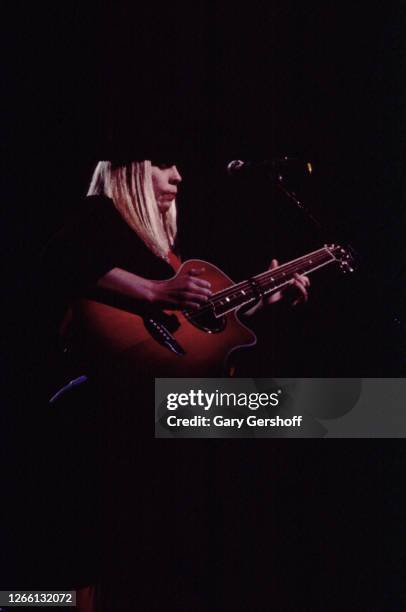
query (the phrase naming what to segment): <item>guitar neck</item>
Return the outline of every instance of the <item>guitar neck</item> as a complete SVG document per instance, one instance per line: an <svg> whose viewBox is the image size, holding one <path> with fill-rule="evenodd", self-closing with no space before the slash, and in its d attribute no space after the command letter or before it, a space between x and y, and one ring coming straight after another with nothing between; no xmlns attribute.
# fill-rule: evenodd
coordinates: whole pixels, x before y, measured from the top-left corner
<svg viewBox="0 0 406 612"><path fill-rule="evenodd" d="M296 274L310 274L318 269L338 260L326 246L313 252L278 267L273 270L268 270L252 278L257 284L263 294L267 294L280 289L290 283Z"/></svg>
<svg viewBox="0 0 406 612"><path fill-rule="evenodd" d="M224 290L213 295L211 300L216 316L222 316L227 313L253 301L265 295L267 295L279 290L290 284L296 274L309 274L329 264L339 261L335 254L337 249L342 249L333 245L323 247L271 270L268 270L249 279L233 285Z"/></svg>

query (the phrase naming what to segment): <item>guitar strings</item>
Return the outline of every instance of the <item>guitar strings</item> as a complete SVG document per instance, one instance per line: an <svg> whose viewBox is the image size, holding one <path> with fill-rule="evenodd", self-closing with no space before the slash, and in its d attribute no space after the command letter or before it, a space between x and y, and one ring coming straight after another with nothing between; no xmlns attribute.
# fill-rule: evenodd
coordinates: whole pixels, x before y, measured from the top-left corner
<svg viewBox="0 0 406 612"><path fill-rule="evenodd" d="M278 281L294 271L299 271L303 264L318 264L324 261L325 264L334 262L336 259L325 247L314 252L271 270L265 272L253 277L253 280L262 288L267 287L271 278L275 285L275 291L282 288L285 285L289 283L291 279L287 280L278 286ZM188 317L195 319L208 312L213 310L218 304L231 295L236 294L235 298L241 298L240 291L248 291L249 295L249 301L255 297L255 290L250 281L242 281L213 295L208 304L203 306L197 311L188 311ZM230 302L229 306L232 306L232 302ZM302 272L306 272L305 268Z"/></svg>
<svg viewBox="0 0 406 612"><path fill-rule="evenodd" d="M263 273L254 277L257 283L266 287L269 279L273 278L275 283L275 290L280 289L283 285L288 283L291 279L279 285L277 284L280 279L284 278L287 272L300 269L301 265L309 260L310 256L306 256L294 262L290 262L272 270ZM200 308L196 315L200 315L210 310L227 297L246 289L255 298L255 292L250 281L243 281L240 283L236 284L217 293L211 298L210 303ZM312 254L312 264L316 264L323 260L326 253L324 249ZM330 256L325 262L334 261L335 258Z"/></svg>
<svg viewBox="0 0 406 612"><path fill-rule="evenodd" d="M198 317L214 308L225 299L235 293L235 298L241 298L240 292L248 290L249 302L255 295L255 291L250 281L243 281L215 294L211 299L208 304L203 306L196 312L189 312L187 316L194 318ZM295 270L299 270L302 264L309 261L310 257L309 255L300 258L294 262L290 262L272 270L270 270L254 277L255 282L262 287L266 287L271 278L275 284L275 290L280 289L283 285L289 283L290 279L278 286L278 281L286 276L286 273ZM312 264L323 260L326 254L325 248L312 254ZM334 261L334 256L331 260ZM320 257L322 253L324 256Z"/></svg>
<svg viewBox="0 0 406 612"><path fill-rule="evenodd" d="M263 286L267 285L269 280L272 279L276 282L285 277L287 273L300 270L302 263L311 263L307 257L305 258L301 258L299 266L299 260L292 266L292 262L283 265L271 270L265 272L253 277L255 281ZM234 285L219 292L214 295L215 301L221 300L221 299L242 289L251 288L252 286L250 281L242 281L242 282ZM320 253L316 256L312 255L311 264L317 264L323 261L325 253ZM334 261L335 258L330 256L326 261L330 260Z"/></svg>

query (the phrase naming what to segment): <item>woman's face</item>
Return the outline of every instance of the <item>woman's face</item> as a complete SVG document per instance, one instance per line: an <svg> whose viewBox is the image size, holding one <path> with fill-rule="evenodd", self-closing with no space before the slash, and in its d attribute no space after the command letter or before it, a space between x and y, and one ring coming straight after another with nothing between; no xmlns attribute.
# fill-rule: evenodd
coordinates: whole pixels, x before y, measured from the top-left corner
<svg viewBox="0 0 406 612"><path fill-rule="evenodd" d="M172 202L175 198L178 190L178 184L181 182L182 178L178 171L176 165L162 164L156 165L152 164L151 169L152 184L154 193L160 212L164 213L168 211Z"/></svg>

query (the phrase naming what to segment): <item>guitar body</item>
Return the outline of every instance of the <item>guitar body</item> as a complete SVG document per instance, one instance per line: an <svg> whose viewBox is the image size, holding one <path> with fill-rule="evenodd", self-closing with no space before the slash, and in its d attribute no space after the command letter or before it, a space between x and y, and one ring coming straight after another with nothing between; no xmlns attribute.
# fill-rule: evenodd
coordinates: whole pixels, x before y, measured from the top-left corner
<svg viewBox="0 0 406 612"><path fill-rule="evenodd" d="M129 384L141 377L214 377L227 375L229 357L235 349L256 344L256 337L253 332L243 325L235 312L230 312L216 319L212 310L206 315L194 319L192 312L168 311L141 314L132 310L119 308L93 299L81 299L73 305L72 343L73 349L80 357L81 366L89 372L95 370L100 374L111 372L112 368L118 369L127 376ZM211 283L214 294L234 285L233 281L214 265L201 260L189 260L182 265L178 272L187 272L192 268L206 268L202 277Z"/></svg>
<svg viewBox="0 0 406 612"><path fill-rule="evenodd" d="M337 263L343 272L354 272L352 253L338 245L327 245L282 265L254 276L236 284L214 265L201 260L189 260L182 265L176 274L186 273L193 268L205 268L203 277L211 283L212 295L208 303L193 311L165 311L136 307L125 298L112 294L77 300L70 308L71 317L67 316L61 334L66 358L63 370L70 370L69 378L76 379L85 373L97 380L103 392L116 389L121 394L138 388L143 381L149 384L156 377L218 377L230 375L230 357L236 349L256 345L256 335L237 318L238 309L245 304L253 303L259 297L283 290L294 280L296 274L309 274L327 265Z"/></svg>

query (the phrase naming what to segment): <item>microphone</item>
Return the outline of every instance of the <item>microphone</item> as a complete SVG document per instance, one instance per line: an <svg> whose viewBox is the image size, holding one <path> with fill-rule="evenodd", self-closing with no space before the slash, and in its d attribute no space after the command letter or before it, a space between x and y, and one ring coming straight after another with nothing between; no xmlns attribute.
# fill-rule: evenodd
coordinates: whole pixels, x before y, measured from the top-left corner
<svg viewBox="0 0 406 612"><path fill-rule="evenodd" d="M283 157L279 159L274 159L255 161L232 160L227 166L227 173L231 176L239 174L254 172L262 172L269 175L273 178L277 178L279 180L283 180L282 172L291 169L300 170L300 173L308 174L312 174L312 164L296 158Z"/></svg>
<svg viewBox="0 0 406 612"><path fill-rule="evenodd" d="M311 174L313 170L311 162L306 162L302 160L285 156L279 159L273 159L257 161L232 160L227 166L227 173L231 176L242 176L246 174L258 177L259 174L267 176L267 178L275 183L277 188L306 215L311 222L320 230L322 229L321 224L298 198L295 191L287 187L286 182L294 178L300 179Z"/></svg>

